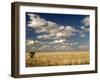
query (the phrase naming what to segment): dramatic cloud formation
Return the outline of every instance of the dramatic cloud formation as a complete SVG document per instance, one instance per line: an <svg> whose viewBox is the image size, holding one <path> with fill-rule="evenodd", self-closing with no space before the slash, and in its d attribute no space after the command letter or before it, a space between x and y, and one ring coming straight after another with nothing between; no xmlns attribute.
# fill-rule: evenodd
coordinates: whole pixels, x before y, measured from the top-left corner
<svg viewBox="0 0 100 80"><path fill-rule="evenodd" d="M66 26L58 25L57 23L49 21L44 20L46 19L41 18L37 15L33 14L28 14L28 16L30 16L31 21L29 22L27 26L34 28L36 33L48 33L46 34L42 34L36 37L38 38L41 39L39 38L48 39L52 37L53 38L63 38L68 37L74 35L74 32L78 32L79 31L74 28L75 27L70 26Z"/></svg>
<svg viewBox="0 0 100 80"><path fill-rule="evenodd" d="M38 15L29 13L29 14L26 15L29 16L30 21L29 19L27 26L33 29L34 29L34 33L37 34L35 39L32 39L26 40L26 43L27 51L48 51L63 50L77 50L88 49L88 46L87 45L83 45L77 42L79 41L75 40L77 41L73 41L70 39L68 38L75 37L73 36L77 35L81 38L83 38L87 35L84 34L87 32L89 32L89 17L85 17L80 23L81 23L84 25L80 27L80 29L75 28L75 26L65 25L67 26L60 24L59 24L55 22L47 20L43 18ZM69 43L68 41L69 39Z"/></svg>

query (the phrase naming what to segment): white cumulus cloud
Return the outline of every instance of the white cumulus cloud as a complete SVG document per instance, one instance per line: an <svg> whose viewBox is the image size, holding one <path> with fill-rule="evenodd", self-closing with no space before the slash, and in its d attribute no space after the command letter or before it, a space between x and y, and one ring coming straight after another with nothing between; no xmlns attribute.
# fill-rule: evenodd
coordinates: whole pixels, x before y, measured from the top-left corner
<svg viewBox="0 0 100 80"><path fill-rule="evenodd" d="M39 43L41 42L37 40L26 40L26 45L29 46Z"/></svg>
<svg viewBox="0 0 100 80"><path fill-rule="evenodd" d="M59 40L55 40L54 43L62 43L66 41L65 39L61 39Z"/></svg>
<svg viewBox="0 0 100 80"><path fill-rule="evenodd" d="M54 22L50 21L48 21L35 14L28 14L29 18L30 16L31 22L30 20L27 26L34 28L36 33L40 33L45 32L49 34L47 35L43 34L36 37L39 38L46 38L44 39L53 38L57 38L68 37L73 35L73 32L75 32L79 30L75 30L75 28L71 26L66 26L60 25Z"/></svg>
<svg viewBox="0 0 100 80"><path fill-rule="evenodd" d="M26 45L30 47L31 45L35 51L36 50L38 49L39 50L74 50L76 47L77 45L79 50L80 49L84 49L82 48L86 49L87 47L88 46L79 45L78 47L78 44L80 43L76 42L70 42L72 41L67 42L67 39L70 37L75 35L75 32L78 32L79 33L81 38L85 37L85 32L88 32L89 30L90 29L86 26L89 26L89 17L86 17L82 20L83 26L81 26L81 30L75 29L75 27L74 26L66 25L66 26L50 21L48 21L38 15L34 14L28 14L28 15L30 19L30 21L29 21L27 26L32 28L36 31L34 32L38 34L36 38L39 40L28 40L26 41ZM40 40L42 41L37 41ZM38 45L33 45L36 44Z"/></svg>
<svg viewBox="0 0 100 80"><path fill-rule="evenodd" d="M29 23L28 21L28 26L34 28L40 28L41 29L43 25L44 27L47 23L47 21L41 18L37 15L33 14L28 14L29 18L30 16L31 21Z"/></svg>
<svg viewBox="0 0 100 80"><path fill-rule="evenodd" d="M85 26L89 26L90 22L90 18L89 17L85 17L82 21L83 25Z"/></svg>

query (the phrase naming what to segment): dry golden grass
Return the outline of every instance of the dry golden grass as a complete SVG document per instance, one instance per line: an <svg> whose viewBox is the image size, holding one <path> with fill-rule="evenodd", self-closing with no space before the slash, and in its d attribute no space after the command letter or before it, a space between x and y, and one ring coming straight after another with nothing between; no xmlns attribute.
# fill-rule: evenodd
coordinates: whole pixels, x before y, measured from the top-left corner
<svg viewBox="0 0 100 80"><path fill-rule="evenodd" d="M30 53L26 53L26 67L30 67L41 66L53 66L68 65L78 65L85 64L89 64L90 60L89 62L89 52L87 51L72 51L68 52L36 52L34 56L33 57L33 58L30 57Z"/></svg>

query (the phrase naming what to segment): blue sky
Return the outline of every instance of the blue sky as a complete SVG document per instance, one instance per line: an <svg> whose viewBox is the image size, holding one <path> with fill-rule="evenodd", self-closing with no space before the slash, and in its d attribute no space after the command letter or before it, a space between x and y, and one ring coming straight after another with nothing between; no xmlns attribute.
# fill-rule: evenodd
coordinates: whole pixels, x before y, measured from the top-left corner
<svg viewBox="0 0 100 80"><path fill-rule="evenodd" d="M89 26L90 28L89 23L89 15L80 15L64 14L42 13L33 13L27 12L26 15L26 51L30 52L31 51L74 51L85 50L89 50Z"/></svg>

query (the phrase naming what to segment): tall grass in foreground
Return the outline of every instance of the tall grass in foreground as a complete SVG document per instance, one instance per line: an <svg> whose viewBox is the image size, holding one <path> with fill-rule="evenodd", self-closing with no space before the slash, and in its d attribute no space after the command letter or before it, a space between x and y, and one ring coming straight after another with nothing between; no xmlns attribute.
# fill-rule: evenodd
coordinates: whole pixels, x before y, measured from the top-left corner
<svg viewBox="0 0 100 80"><path fill-rule="evenodd" d="M33 57L33 58L30 57L30 53L26 53L26 67L30 67L41 66L54 66L69 65L76 65L89 64L90 60L89 62L89 52L87 51L71 51L69 52L36 52L34 56Z"/></svg>

